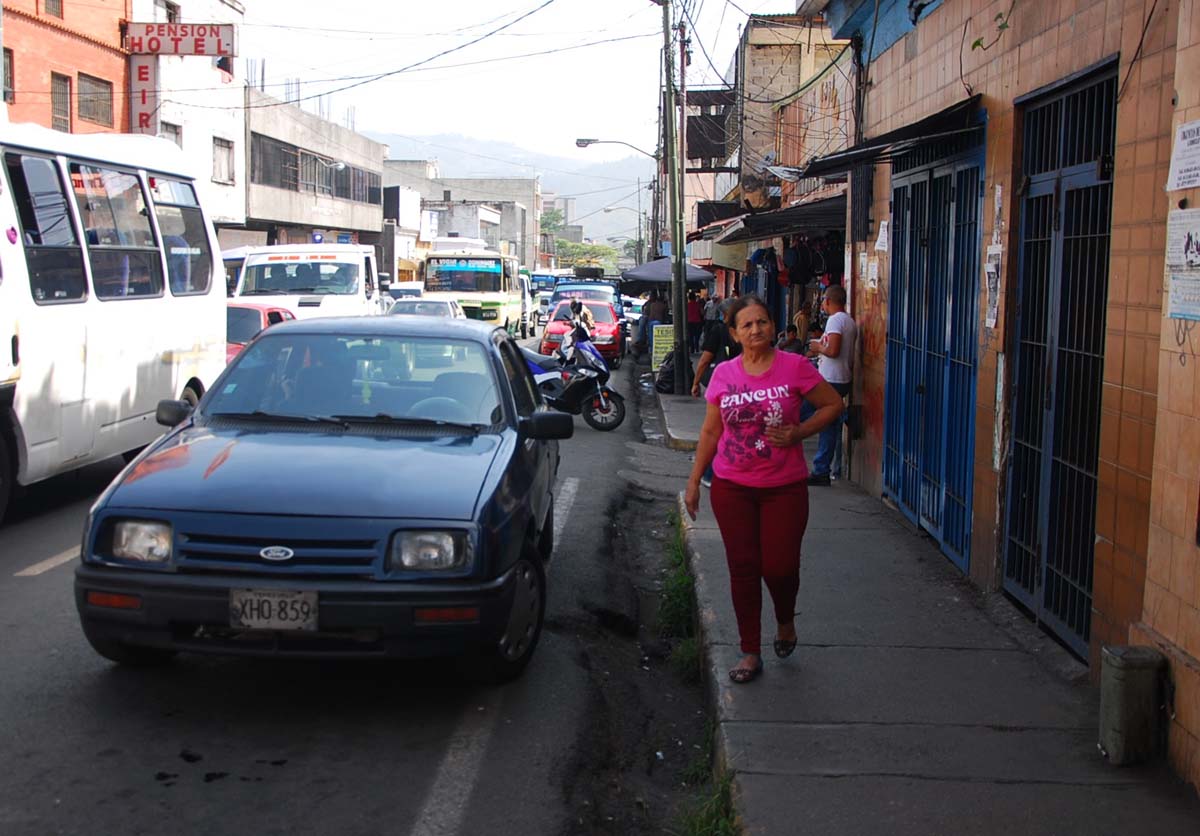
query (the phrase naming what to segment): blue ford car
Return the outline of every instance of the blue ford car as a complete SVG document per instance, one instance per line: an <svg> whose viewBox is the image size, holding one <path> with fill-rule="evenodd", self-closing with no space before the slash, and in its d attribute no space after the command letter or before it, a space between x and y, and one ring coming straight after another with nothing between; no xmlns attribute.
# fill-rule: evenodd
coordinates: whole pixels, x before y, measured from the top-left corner
<svg viewBox="0 0 1200 836"><path fill-rule="evenodd" d="M519 676L537 646L546 602L544 564L553 549L553 486L559 462L558 441L573 434L572 417L546 410L516 343L501 329L470 321L411 317L366 317L289 322L266 330L245 348L192 412L187 402L160 402L157 420L173 429L129 464L92 507L75 581L76 602L84 633L96 652L121 664L160 664L179 651L294 657L383 657L474 656L495 680Z"/></svg>

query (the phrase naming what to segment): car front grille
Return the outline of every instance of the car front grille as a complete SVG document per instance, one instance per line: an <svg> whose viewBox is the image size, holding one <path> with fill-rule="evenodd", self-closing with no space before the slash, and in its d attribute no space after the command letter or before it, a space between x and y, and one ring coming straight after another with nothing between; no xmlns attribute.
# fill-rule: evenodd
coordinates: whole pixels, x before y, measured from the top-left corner
<svg viewBox="0 0 1200 836"><path fill-rule="evenodd" d="M244 572L275 575L314 574L356 577L373 576L377 560L382 550L380 541L365 539L303 539L246 537L201 533L180 533L177 566L183 571ZM293 556L285 560L267 560L260 552L273 547L283 547L293 551Z"/></svg>
<svg viewBox="0 0 1200 836"><path fill-rule="evenodd" d="M482 309L475 307L464 307L464 313L468 319L482 320Z"/></svg>

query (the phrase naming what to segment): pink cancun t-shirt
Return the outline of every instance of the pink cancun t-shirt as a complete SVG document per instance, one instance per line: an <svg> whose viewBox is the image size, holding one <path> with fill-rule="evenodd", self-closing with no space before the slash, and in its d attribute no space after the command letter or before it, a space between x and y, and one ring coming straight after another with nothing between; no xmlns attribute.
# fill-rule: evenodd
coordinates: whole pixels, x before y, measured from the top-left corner
<svg viewBox="0 0 1200 836"><path fill-rule="evenodd" d="M705 398L720 409L723 427L713 465L715 476L748 487L775 487L808 479L808 471L801 444L781 448L769 444L765 434L766 427L798 423L803 396L824 380L808 358L777 350L769 368L762 375L754 376L745 373L741 356L720 364L714 369Z"/></svg>

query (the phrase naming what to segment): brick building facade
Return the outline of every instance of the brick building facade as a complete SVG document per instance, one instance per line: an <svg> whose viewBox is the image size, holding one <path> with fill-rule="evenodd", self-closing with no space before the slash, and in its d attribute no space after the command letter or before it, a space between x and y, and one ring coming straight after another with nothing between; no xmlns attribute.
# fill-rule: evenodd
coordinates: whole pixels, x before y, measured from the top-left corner
<svg viewBox="0 0 1200 836"><path fill-rule="evenodd" d="M820 5L838 38L858 37L865 84L860 143L841 161L852 182L848 228L870 182L865 228L852 235L853 307L862 339L854 402L862 407L863 431L852 447L854 480L892 501L939 542L944 553L983 589L1005 591L1098 672L1101 645L1152 642L1167 651L1176 688L1170 759L1177 770L1200 788L1200 550L1196 549L1200 443L1195 414L1196 364L1163 311L1167 215L1180 195L1165 193L1175 120L1196 119L1200 10L1194 0L1154 5L1136 0L1082 0L1015 6L1005 0L953 0L896 6L873 26L871 2L838 1ZM855 193L853 172L874 171Z"/></svg>
<svg viewBox="0 0 1200 836"><path fill-rule="evenodd" d="M9 121L28 122L75 133L120 132L128 130L128 57L122 46L121 22L126 16L125 0L90 0L86 3L74 3L70 0L4 0L3 11L4 82Z"/></svg>

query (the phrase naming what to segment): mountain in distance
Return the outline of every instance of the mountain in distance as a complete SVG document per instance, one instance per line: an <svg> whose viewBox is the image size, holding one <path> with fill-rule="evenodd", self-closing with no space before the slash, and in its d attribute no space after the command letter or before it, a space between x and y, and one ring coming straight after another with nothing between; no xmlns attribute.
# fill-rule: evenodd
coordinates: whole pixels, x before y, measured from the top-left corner
<svg viewBox="0 0 1200 836"><path fill-rule="evenodd" d="M642 180L641 208L649 218L651 212L651 192L646 188L653 177L655 163L647 157L636 155L614 161L583 164L576 159L538 153L511 143L486 141L457 134L443 134L415 137L368 131L366 135L389 146L389 159L438 160L441 176L452 178L483 177L540 177L542 191L576 199L576 211L571 223L582 223L586 237L605 244L610 236L634 236L637 224L637 178ZM605 206L624 206L636 211L602 212Z"/></svg>

